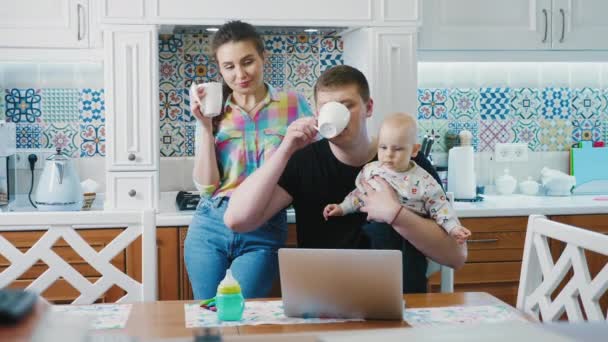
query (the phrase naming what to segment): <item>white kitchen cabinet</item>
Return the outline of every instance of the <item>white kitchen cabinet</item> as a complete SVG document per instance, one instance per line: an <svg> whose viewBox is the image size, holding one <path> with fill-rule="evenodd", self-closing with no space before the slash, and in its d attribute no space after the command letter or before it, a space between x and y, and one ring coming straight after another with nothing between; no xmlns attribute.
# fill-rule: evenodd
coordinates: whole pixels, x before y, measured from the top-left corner
<svg viewBox="0 0 608 342"><path fill-rule="evenodd" d="M409 22L417 23L419 16L418 0L310 0L304 3L298 0L258 0L254 1L242 0L224 0L219 3L214 0L135 0L131 1L113 0L102 0L101 20L105 23L139 23L177 25L219 25L231 19L240 19L256 25L289 26L301 26L358 27L372 25L395 25Z"/></svg>
<svg viewBox="0 0 608 342"><path fill-rule="evenodd" d="M104 207L107 210L125 210L149 208L158 208L160 192L159 187L159 176L158 172L108 172L107 178L106 195Z"/></svg>
<svg viewBox="0 0 608 342"><path fill-rule="evenodd" d="M159 130L158 109L158 32L156 26L144 25L117 25L105 27L104 34L104 47L105 55L104 76L106 102L107 150L106 163L108 196L104 206L109 209L130 209L153 208L158 206L159 145L158 134Z"/></svg>
<svg viewBox="0 0 608 342"><path fill-rule="evenodd" d="M109 152L107 158L108 171L153 171L159 169L159 144L156 133L159 129L158 110L158 33L156 27L144 25L140 26L131 25L106 28L104 37L105 55L104 81L106 88L107 142L107 148Z"/></svg>
<svg viewBox="0 0 608 342"><path fill-rule="evenodd" d="M599 50L608 48L608 40L600 38L608 35L608 21L604 20L608 9L608 2L599 0L425 0L422 9L423 25L419 34L420 41L419 48L425 50L540 50L563 49L586 49Z"/></svg>
<svg viewBox="0 0 608 342"><path fill-rule="evenodd" d="M370 86L370 91L374 104L373 114L368 121L368 131L371 136L377 136L383 118L391 113L398 112L416 113L417 105L416 93L417 83L416 28L390 28L367 28L350 31L343 36L344 42L344 58L345 64L355 66L365 74Z"/></svg>
<svg viewBox="0 0 608 342"><path fill-rule="evenodd" d="M19 0L17 1L4 1L0 7L0 47L24 47L47 48L88 48L91 23L89 19L89 0Z"/></svg>

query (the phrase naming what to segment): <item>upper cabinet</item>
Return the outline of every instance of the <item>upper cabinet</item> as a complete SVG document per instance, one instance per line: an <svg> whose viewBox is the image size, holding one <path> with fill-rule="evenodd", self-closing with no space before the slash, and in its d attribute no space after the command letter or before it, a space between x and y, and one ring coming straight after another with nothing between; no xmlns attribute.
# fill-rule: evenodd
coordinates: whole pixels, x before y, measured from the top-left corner
<svg viewBox="0 0 608 342"><path fill-rule="evenodd" d="M513 0L509 1L499 0L424 0L422 11L423 25L420 31L419 48L431 50L538 50L561 49L608 49L608 40L599 38L608 35L608 21L604 20L608 9L608 2L603 0Z"/></svg>
<svg viewBox="0 0 608 342"><path fill-rule="evenodd" d="M4 1L0 8L0 47L24 47L47 48L88 48L90 27L88 0L20 0L18 1Z"/></svg>
<svg viewBox="0 0 608 342"><path fill-rule="evenodd" d="M130 1L116 0L102 0L101 21L105 23L131 23L136 22L152 24L185 25L216 25L221 24L230 19L238 18L256 25L283 26L318 26L343 27L375 25L397 25L401 23L412 22L417 24L419 17L418 0L310 0L303 2L299 0L258 0L254 1L236 0L224 0L220 2L213 0L134 0Z"/></svg>

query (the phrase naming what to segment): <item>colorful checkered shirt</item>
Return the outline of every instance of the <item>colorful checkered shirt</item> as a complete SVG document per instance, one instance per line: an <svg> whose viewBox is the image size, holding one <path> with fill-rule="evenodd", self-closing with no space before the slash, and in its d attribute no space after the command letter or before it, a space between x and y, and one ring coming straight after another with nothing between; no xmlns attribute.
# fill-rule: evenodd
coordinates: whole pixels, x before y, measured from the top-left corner
<svg viewBox="0 0 608 342"><path fill-rule="evenodd" d="M215 137L216 155L223 171L219 184L209 185L200 185L194 182L203 197L229 197L239 184L265 162L277 149L285 135L288 125L300 117L312 116L312 111L306 99L295 91L278 91L267 84L268 90L263 106L253 118L246 112L231 101L230 96L225 105L226 114Z"/></svg>

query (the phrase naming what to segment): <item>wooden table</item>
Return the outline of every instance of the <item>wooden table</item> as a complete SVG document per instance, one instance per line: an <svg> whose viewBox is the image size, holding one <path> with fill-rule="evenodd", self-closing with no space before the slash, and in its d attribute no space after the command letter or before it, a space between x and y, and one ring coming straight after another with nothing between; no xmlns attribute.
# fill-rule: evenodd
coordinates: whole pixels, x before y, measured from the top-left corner
<svg viewBox="0 0 608 342"><path fill-rule="evenodd" d="M180 337L192 337L197 329L185 328L185 318L184 303L196 303L196 301L156 301L158 302L137 303L133 304L129 319L125 328L110 331L114 334L120 332L139 337L143 340L155 338ZM362 329L376 329L409 327L407 323L402 321L365 321L363 322L354 322L319 324L269 325L229 327L221 328L221 333L225 336L243 335L301 333L328 331L338 331ZM498 299L486 293L473 292L469 293L450 293L408 294L404 296L407 307L412 308L454 306L467 306L501 304L506 304ZM36 316L32 316L20 327L12 329L0 328L0 340L7 338L11 340L27 340L31 333ZM38 310L37 316L41 315L42 310ZM109 331L99 331L104 334Z"/></svg>

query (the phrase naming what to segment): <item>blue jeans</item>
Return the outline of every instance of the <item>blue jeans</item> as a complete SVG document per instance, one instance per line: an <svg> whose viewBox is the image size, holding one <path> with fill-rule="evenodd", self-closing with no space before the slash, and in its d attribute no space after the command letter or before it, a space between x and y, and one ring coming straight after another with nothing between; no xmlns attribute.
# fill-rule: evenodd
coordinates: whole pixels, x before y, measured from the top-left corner
<svg viewBox="0 0 608 342"><path fill-rule="evenodd" d="M208 199L201 199L188 230L184 248L185 262L195 299L201 299L210 298L216 295L217 286L224 277L227 269L231 269L233 275L240 284L243 296L247 298L253 298L266 297L270 292L273 282L278 274L278 249L284 246L287 236L287 228L286 213L283 209L266 223L252 232L244 233L235 233L224 224L223 216L228 204L229 197L220 197Z"/></svg>

